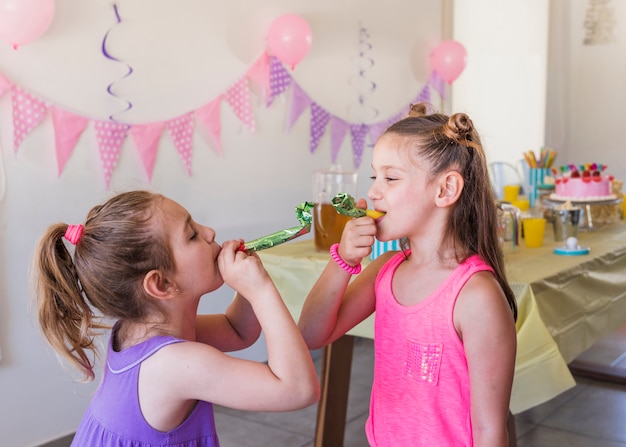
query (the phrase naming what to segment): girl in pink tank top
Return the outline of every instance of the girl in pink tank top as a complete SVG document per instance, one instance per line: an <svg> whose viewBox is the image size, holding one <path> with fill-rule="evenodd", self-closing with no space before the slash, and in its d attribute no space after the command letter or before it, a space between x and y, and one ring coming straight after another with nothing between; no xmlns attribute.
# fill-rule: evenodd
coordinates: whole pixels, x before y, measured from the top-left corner
<svg viewBox="0 0 626 447"><path fill-rule="evenodd" d="M515 321L517 309L514 295L506 280L503 257L496 230L496 203L489 179L486 160L478 134L467 114L428 114L428 104L411 105L410 116L390 126L377 142L372 155L373 182L367 194L375 209L385 214L377 219L367 216L354 219L347 223L339 244L331 248L331 259L307 298L300 317L299 326L310 348L318 348L334 341L375 312L375 358L374 377L366 432L370 445L381 447L508 446L507 422L516 351ZM402 251L385 253L361 270L361 260L370 255L375 236L380 241L401 240ZM366 201L361 198L357 206L366 207Z"/></svg>

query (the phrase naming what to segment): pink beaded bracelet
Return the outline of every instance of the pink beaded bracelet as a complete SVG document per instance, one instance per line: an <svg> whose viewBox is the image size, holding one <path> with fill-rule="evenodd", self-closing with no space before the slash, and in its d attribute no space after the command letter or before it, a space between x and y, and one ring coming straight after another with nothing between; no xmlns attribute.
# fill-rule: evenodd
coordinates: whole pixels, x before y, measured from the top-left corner
<svg viewBox="0 0 626 447"><path fill-rule="evenodd" d="M360 273L362 268L360 263L355 266L351 266L344 261L338 253L339 244L335 242L330 248L330 254L333 260L343 269L347 272L353 275Z"/></svg>

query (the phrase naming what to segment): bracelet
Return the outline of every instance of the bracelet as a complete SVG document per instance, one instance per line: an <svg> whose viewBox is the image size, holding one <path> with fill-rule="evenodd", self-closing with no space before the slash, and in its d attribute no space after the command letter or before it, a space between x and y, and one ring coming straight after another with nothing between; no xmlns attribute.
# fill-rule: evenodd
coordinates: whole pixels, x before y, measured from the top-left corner
<svg viewBox="0 0 626 447"><path fill-rule="evenodd" d="M347 272L353 275L360 273L362 268L360 263L355 266L351 266L344 261L338 253L339 244L335 242L330 248L330 254L333 260L343 269Z"/></svg>

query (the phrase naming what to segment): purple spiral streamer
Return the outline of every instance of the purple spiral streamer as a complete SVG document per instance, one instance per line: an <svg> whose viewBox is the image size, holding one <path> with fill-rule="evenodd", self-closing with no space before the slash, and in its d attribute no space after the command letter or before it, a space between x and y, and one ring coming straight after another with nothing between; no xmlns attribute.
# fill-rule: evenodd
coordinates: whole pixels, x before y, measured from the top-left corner
<svg viewBox="0 0 626 447"><path fill-rule="evenodd" d="M349 84L356 88L358 92L358 105L362 107L366 106L366 97L374 93L377 87L376 83L367 78L367 71L375 65L374 59L367 54L372 51L373 45L369 42L370 35L367 29L359 24L359 48L357 65L358 67L358 73L350 78ZM368 107L372 111L370 119L374 119L379 115L379 111L374 107Z"/></svg>
<svg viewBox="0 0 626 447"><path fill-rule="evenodd" d="M124 64L128 68L128 72L124 75L117 81L110 83L107 88L107 92L112 96L117 99L126 103L126 107L119 113L123 113L129 111L133 107L132 102L126 99L121 98L114 93L112 89L115 83L124 79L131 75L133 72L133 68L129 65L121 60L113 56L107 51L106 44L107 39L109 35L113 28L112 26L106 33L102 41L102 52L105 57L116 62ZM120 24L122 21L118 11L117 5L113 3L113 7L116 19L116 24L113 26ZM117 121L113 114L108 117L112 121Z"/></svg>

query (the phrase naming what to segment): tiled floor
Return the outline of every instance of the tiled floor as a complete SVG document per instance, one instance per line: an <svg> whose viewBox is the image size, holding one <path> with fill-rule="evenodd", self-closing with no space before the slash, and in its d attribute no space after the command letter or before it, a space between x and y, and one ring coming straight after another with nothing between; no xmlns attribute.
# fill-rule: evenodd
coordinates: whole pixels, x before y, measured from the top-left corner
<svg viewBox="0 0 626 447"><path fill-rule="evenodd" d="M608 382L576 377L577 386L548 402L515 416L518 447L626 447L626 386ZM287 413L253 413L221 408L216 408L216 422L222 447L256 447L260 446L289 447L312 447L315 428L316 404L305 409ZM345 442L344 447L368 447L363 428L367 416L373 364L372 340L356 339L350 388ZM319 359L316 363L319 369L320 363Z"/></svg>

